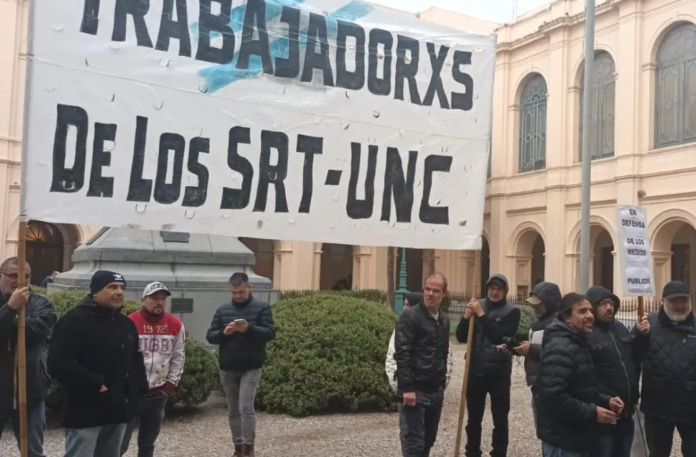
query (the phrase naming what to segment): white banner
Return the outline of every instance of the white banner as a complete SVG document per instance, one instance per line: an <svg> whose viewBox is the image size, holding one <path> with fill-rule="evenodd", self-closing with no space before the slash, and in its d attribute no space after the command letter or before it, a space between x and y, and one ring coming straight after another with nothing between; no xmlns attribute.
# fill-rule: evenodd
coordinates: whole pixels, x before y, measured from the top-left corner
<svg viewBox="0 0 696 457"><path fill-rule="evenodd" d="M655 291L652 256L650 250L650 237L648 229L647 218L643 208L635 206L619 205L617 209L618 215L619 255L622 271L624 294L628 296L655 296Z"/></svg>
<svg viewBox="0 0 696 457"><path fill-rule="evenodd" d="M490 135L495 48L494 38L454 31L419 20L408 14L348 0L161 0L42 0L32 2L30 45L27 70L28 107L23 168L22 217L52 222L210 233L272 239L288 239L425 248L480 249Z"/></svg>

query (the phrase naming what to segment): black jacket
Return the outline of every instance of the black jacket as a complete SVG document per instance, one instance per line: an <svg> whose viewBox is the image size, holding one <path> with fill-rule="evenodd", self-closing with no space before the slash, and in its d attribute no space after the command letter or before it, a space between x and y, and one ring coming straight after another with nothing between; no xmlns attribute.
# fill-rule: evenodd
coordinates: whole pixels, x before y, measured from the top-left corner
<svg viewBox="0 0 696 457"><path fill-rule="evenodd" d="M625 405L622 417L627 418L633 415L639 396L639 375L633 348L634 338L624 324L616 320L609 325L596 321L592 332L588 338L588 342L595 367L600 392L611 397L619 396ZM620 300L606 288L596 286L589 289L586 295L594 307L601 301L607 298L612 298L615 302L615 312L620 308Z"/></svg>
<svg viewBox="0 0 696 457"><path fill-rule="evenodd" d="M562 297L559 287L556 284L547 282L539 282L533 289L531 294L538 296L542 301L546 307L546 312L535 321L531 326L529 338L530 342L535 340L534 333L539 334L543 339L543 333L547 326L553 322L561 305ZM542 344L538 343L531 343L528 355L525 358L524 364L527 386L534 386L536 382L542 348Z"/></svg>
<svg viewBox="0 0 696 457"><path fill-rule="evenodd" d="M505 297L502 301L494 303L486 299L479 300L486 314L479 318L475 318L474 340L471 363L471 374L475 376L510 376L512 371L512 356L509 352L498 350L496 346L502 344L505 337L513 338L517 332L521 316L520 309L507 304ZM456 337L459 343L466 343L469 331L469 319L461 318L456 330ZM505 285L505 293L508 293L508 282L505 276L498 274L493 276L488 280L487 284L496 279L502 281ZM503 316L490 317L494 315L509 306L509 312Z"/></svg>
<svg viewBox="0 0 696 457"><path fill-rule="evenodd" d="M251 296L244 302L239 303L233 301L220 306L216 311L207 334L207 341L212 344L219 345L219 364L221 370L241 372L261 368L266 360L266 344L275 338L276 331L270 306L266 303L255 299ZM242 333L236 332L230 335L224 335L224 328L236 319L245 319L249 324L248 332Z"/></svg>
<svg viewBox="0 0 696 457"><path fill-rule="evenodd" d="M430 392L443 391L446 385L447 363L449 351L449 320L444 311L440 310L436 321L421 301L417 306L413 306L402 314L397 324L395 339L395 349L394 358L397 364L396 377L398 394L417 391Z"/></svg>
<svg viewBox="0 0 696 457"><path fill-rule="evenodd" d="M48 371L64 388L62 423L65 428L84 428L129 422L137 410L140 396L148 391L148 385L142 355L139 350L139 335L133 322L119 310L99 306L88 296L76 307L64 315L56 324L48 354ZM103 385L109 390L102 393L98 392Z"/></svg>
<svg viewBox="0 0 696 457"><path fill-rule="evenodd" d="M32 294L26 306L25 332L27 395L27 405L32 406L37 404L44 400L49 383L49 379L46 370L46 343L56 322L57 318L52 303L40 295ZM18 394L14 384L16 369L15 362L16 358L17 314L7 305L8 297L0 295L0 410L12 410L15 406L15 400L18 400Z"/></svg>
<svg viewBox="0 0 696 457"><path fill-rule="evenodd" d="M647 335L637 334L638 355L642 360L642 384L641 409L644 413L670 422L689 423L696 421L696 334L695 319L693 313L681 324L673 324L663 309L648 316L652 331Z"/></svg>
<svg viewBox="0 0 696 457"><path fill-rule="evenodd" d="M597 428L596 411L597 406L608 407L609 397L600 393L597 384L597 380L586 337L558 318L545 329L540 365L537 380L538 419L537 436L543 441L568 451L579 452L590 450L593 445Z"/></svg>

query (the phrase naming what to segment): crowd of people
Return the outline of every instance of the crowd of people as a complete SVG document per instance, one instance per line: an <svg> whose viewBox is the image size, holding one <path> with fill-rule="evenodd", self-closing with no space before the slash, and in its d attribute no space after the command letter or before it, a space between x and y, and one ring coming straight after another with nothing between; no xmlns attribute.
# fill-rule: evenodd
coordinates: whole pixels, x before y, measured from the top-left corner
<svg viewBox="0 0 696 457"><path fill-rule="evenodd" d="M680 433L682 454L689 457L696 456L696 330L690 292L684 282L670 281L662 290L662 305L659 311L639 318L631 331L616 318L621 302L617 295L603 287L593 286L583 294L573 293L562 295L558 285L548 282L537 283L526 302L533 308L536 318L524 343L515 342L520 320L520 309L507 302L508 284L506 277L497 273L486 282L485 298L470 300L456 330L457 342L466 343L472 318L474 331L472 347L467 348L467 357L471 358L466 399L467 413L465 456L481 457L481 432L486 400L489 395L493 422L491 457L508 456L508 439L512 363L513 355L524 357L526 381L531 390L531 407L542 457L631 457L634 441L634 415L639 409L643 413L648 457L670 457L675 429ZM444 393L451 370L448 318L440 306L447 292L447 279L437 272L424 280L423 295L409 295L409 305L399 318L386 359L386 372L400 401L399 408L401 446L403 457L428 457L436 440Z"/></svg>
<svg viewBox="0 0 696 457"><path fill-rule="evenodd" d="M137 457L152 457L169 400L174 396L185 369L185 329L181 319L166 311L167 300L171 293L164 283L153 282L143 287L140 310L128 315L122 313L127 285L125 277L117 272L101 270L92 275L88 296L59 319L50 300L34 293L27 287L19 287L19 260L13 256L0 264L0 436L9 420L19 442L19 406L17 350L17 321L20 310L25 309L26 381L27 388L28 457L44 457L43 436L45 421L45 401L51 378L62 388L61 420L65 437L65 457L121 457L128 451L133 433L137 430ZM266 344L276 336L270 305L252 297L248 275L237 272L230 277L231 300L217 308L207 335L208 342L219 346L220 375L229 406L229 420L236 457L253 457L255 432L254 398L266 352ZM25 283L29 283L32 268L27 263Z"/></svg>

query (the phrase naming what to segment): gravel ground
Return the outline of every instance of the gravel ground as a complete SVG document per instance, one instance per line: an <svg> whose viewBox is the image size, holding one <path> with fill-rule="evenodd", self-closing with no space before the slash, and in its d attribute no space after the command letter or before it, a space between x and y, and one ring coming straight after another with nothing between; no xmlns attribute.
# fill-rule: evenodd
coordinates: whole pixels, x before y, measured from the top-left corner
<svg viewBox="0 0 696 457"><path fill-rule="evenodd" d="M397 414L372 414L334 415L299 419L260 413L257 419L257 457L304 457L308 456L325 457L346 457L363 456L400 457ZM227 420L224 398L215 394L205 407L192 410L176 409L170 412L159 439L156 454L161 457L189 456L200 457L212 457L231 456L233 452ZM540 444L536 437L531 413L529 388L525 385L523 365L516 361L514 365L511 409L510 416L510 457L537 457L541 455ZM463 370L464 346L454 343L453 347L456 358L453 378L447 393L437 442L431 454L432 457L453 456L457 428L458 408ZM58 457L63 455L63 433L54 422L46 433L45 448L47 457ZM9 429L0 442L0 456L7 457L19 456ZM492 426L489 411L484 418L483 448L484 456L488 454ZM126 457L136 457L136 450L132 445ZM673 455L678 455L676 441ZM463 436L462 445L467 441Z"/></svg>

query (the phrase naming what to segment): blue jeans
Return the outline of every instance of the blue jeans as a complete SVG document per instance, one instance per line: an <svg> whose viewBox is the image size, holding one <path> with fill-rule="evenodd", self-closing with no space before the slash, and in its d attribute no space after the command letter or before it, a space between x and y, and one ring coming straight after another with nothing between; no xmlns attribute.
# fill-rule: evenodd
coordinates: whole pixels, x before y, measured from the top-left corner
<svg viewBox="0 0 696 457"><path fill-rule="evenodd" d="M160 432L165 415L165 407L169 396L162 392L151 395L142 396L139 414L128 424L121 448L121 456L127 452L133 431L138 427L138 457L151 457L154 455L155 443Z"/></svg>
<svg viewBox="0 0 696 457"><path fill-rule="evenodd" d="M96 427L76 429L65 429L65 457L120 457L121 444L126 430L127 424L123 423Z"/></svg>
<svg viewBox="0 0 696 457"><path fill-rule="evenodd" d="M28 457L44 457L43 450L43 434L45 426L45 404L42 402L37 405L27 410L28 414L27 422L28 430ZM5 427L7 421L11 420L15 436L19 442L19 418L18 410L0 410L0 438Z"/></svg>
<svg viewBox="0 0 696 457"><path fill-rule="evenodd" d="M543 457L595 457L589 452L577 452L565 450L561 448L551 445L545 442L542 442L542 453Z"/></svg>
<svg viewBox="0 0 696 457"><path fill-rule="evenodd" d="M593 457L630 457L635 428L634 422L632 418L628 418L622 420L611 426L604 425L599 427L595 444L592 454Z"/></svg>

